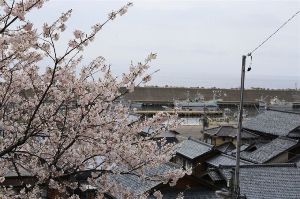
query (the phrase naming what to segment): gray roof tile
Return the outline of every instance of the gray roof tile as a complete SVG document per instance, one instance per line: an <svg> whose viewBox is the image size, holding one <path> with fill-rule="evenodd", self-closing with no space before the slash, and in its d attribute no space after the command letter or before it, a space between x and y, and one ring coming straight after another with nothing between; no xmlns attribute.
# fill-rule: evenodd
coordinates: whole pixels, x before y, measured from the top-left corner
<svg viewBox="0 0 300 199"><path fill-rule="evenodd" d="M224 180L216 170L209 170L207 173L208 177L209 175L210 177L213 181L217 181Z"/></svg>
<svg viewBox="0 0 300 199"><path fill-rule="evenodd" d="M18 177L18 175L15 169L13 168L9 168L5 173L4 171L4 176L7 177ZM28 170L22 167L18 167L18 171L20 174L20 176L27 177L33 176Z"/></svg>
<svg viewBox="0 0 300 199"><path fill-rule="evenodd" d="M244 128L251 130L278 136L286 136L294 129L300 126L300 114L286 112L270 110L266 110L255 117L249 120L244 122L243 127Z"/></svg>
<svg viewBox="0 0 300 199"><path fill-rule="evenodd" d="M284 137L279 137L268 143L264 145L252 152L251 153L247 152L241 152L241 158L254 162L259 163L264 163L270 160L280 154L286 151L296 145L299 142L296 140Z"/></svg>
<svg viewBox="0 0 300 199"><path fill-rule="evenodd" d="M280 199L300 199L300 169L294 166L267 166L255 166L245 167L241 166L240 175L240 182L241 193L246 195L248 199Z"/></svg>
<svg viewBox="0 0 300 199"><path fill-rule="evenodd" d="M196 189L187 189L171 190L161 191L163 195L163 199L175 199L180 193L184 193L183 194L184 199L219 199L219 197L217 197L214 190L204 189L206 188L200 187ZM149 196L148 199L155 199L157 198L153 196Z"/></svg>
<svg viewBox="0 0 300 199"><path fill-rule="evenodd" d="M217 149L223 153L229 153L236 149L234 144L231 142L226 142L216 147Z"/></svg>
<svg viewBox="0 0 300 199"><path fill-rule="evenodd" d="M232 137L232 138L236 137L237 133L237 128L235 126L229 125L223 125L221 126L208 129L205 130L205 133L212 136L225 137ZM259 136L255 134L247 131L243 130L241 134L242 138L243 139L247 139L256 138Z"/></svg>
<svg viewBox="0 0 300 199"><path fill-rule="evenodd" d="M213 147L214 146L200 141L189 138L190 139L182 141L179 145L179 147L176 152L190 159L194 159L212 150Z"/></svg>
<svg viewBox="0 0 300 199"><path fill-rule="evenodd" d="M236 158L232 156L223 154L222 154L215 156L207 160L206 159L206 163L207 163L213 166L218 167L221 165L235 165L236 163ZM241 160L240 164L242 165L247 164L251 164L251 163L247 161Z"/></svg>
<svg viewBox="0 0 300 199"><path fill-rule="evenodd" d="M241 195L247 197L247 199L300 199L300 168L293 164L254 164L252 165L241 165L240 170L240 187ZM223 175L228 179L230 178L230 172L231 168L227 168L222 170Z"/></svg>
<svg viewBox="0 0 300 199"><path fill-rule="evenodd" d="M146 176L151 178L151 177L155 178L155 180L147 179L143 179L133 173L134 174L111 174L110 178L114 181L121 186L125 188L129 191L138 195L143 193L149 190L162 183L163 181L157 178L157 176L160 176L169 171L174 170L174 168L179 168L179 166L173 163L169 162L155 167L151 167L146 169L145 172Z"/></svg>
<svg viewBox="0 0 300 199"><path fill-rule="evenodd" d="M138 195L139 194L141 194L147 191L160 184L162 182L160 181L142 180L137 176L129 174L123 174L121 175L117 175L112 177L116 183L125 188L129 191L134 193Z"/></svg>

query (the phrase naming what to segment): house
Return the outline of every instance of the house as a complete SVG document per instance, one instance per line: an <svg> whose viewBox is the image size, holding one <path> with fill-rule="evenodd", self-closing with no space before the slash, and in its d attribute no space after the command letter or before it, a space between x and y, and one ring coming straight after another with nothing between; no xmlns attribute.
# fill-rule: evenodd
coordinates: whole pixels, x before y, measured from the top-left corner
<svg viewBox="0 0 300 199"><path fill-rule="evenodd" d="M202 132L202 127L199 125L181 125L174 129L179 135L178 136L178 140L182 141L190 137L191 137L198 140L202 140L203 135Z"/></svg>
<svg viewBox="0 0 300 199"><path fill-rule="evenodd" d="M205 130L204 133L203 137L204 141L210 144L217 146L221 145L227 142L232 142L236 146L237 129L235 126L229 125L223 125L221 126L210 128ZM246 130L243 130L241 133L241 142L242 144L247 143L251 143L255 141L259 136Z"/></svg>
<svg viewBox="0 0 300 199"><path fill-rule="evenodd" d="M136 175L130 174L112 174L108 177L110 178L112 183L114 182L118 184L121 187L125 189L130 193L136 195L134 196L139 196L145 193L149 192L157 186L163 183L162 178L161 180L159 176L168 171L173 169L177 167L177 165L172 163L167 163L154 167L150 168L146 171L145 171L149 177L153 177L153 179L149 178L145 179L141 179L137 173ZM113 192L112 195L116 198L126 198L126 196L122 193L118 193L121 195L113 195Z"/></svg>
<svg viewBox="0 0 300 199"><path fill-rule="evenodd" d="M172 161L186 169L192 169L193 171L193 175L198 176L200 176L203 171L205 171L205 168L203 164L205 160L219 153L214 147L214 146L198 140L191 138L188 139L183 141L176 146L176 155L172 160Z"/></svg>
<svg viewBox="0 0 300 199"><path fill-rule="evenodd" d="M216 187L208 185L205 181L194 176L187 176L187 175L180 179L179 179L175 186L171 186L164 184L163 183L153 188L153 190L159 190L163 195L163 199L172 199L177 198L178 195L182 194L182 196L186 199L195 199L199 198L204 199L218 199L220 198L215 195ZM147 198L152 199L156 199L156 197L153 197L152 194Z"/></svg>
<svg viewBox="0 0 300 199"><path fill-rule="evenodd" d="M272 139L280 136L284 136L296 139L300 139L300 113L282 111L274 110L265 110L265 111L259 114L255 117L248 120L243 123L243 129L254 133L263 136L268 137Z"/></svg>
<svg viewBox="0 0 300 199"><path fill-rule="evenodd" d="M205 161L208 165L209 167L213 167L218 168L225 165L230 166L228 165L235 166L236 164L236 157L230 155L224 154L220 154L213 157L212 157ZM252 164L251 162L243 160L240 160L240 165Z"/></svg>
<svg viewBox="0 0 300 199"><path fill-rule="evenodd" d="M22 189L24 184L34 184L37 180L37 179L33 177L31 173L27 170L25 168L21 167L18 168L18 173L13 167L11 168L5 170L7 171L4 171L3 175L5 178L5 180L4 181L0 183L0 187L12 187L15 189L13 190L18 190L18 191Z"/></svg>
<svg viewBox="0 0 300 199"><path fill-rule="evenodd" d="M254 148L254 149L250 146L242 151L241 154L241 158L255 163L284 163L289 161L289 159L290 159L296 155L295 153L290 153L292 149L300 148L300 146L298 140L290 139L292 138L282 137L278 137L272 141L259 147L260 148Z"/></svg>
<svg viewBox="0 0 300 199"><path fill-rule="evenodd" d="M146 127L141 131L141 135L146 137L147 136L152 137L153 140L157 140L166 139L167 143L177 143L179 142L177 138L177 136L179 133L173 130L167 130L160 132L157 131L162 129L158 128L148 127Z"/></svg>
<svg viewBox="0 0 300 199"><path fill-rule="evenodd" d="M127 174L129 175L112 174L111 179L117 183L121 187L126 189L130 193L134 193L134 195L129 196L122 193L120 195L116 195L110 194L112 199L134 198L138 198L143 194L149 194L148 199L153 199L157 198L152 195L158 189L163 195L163 199L172 199L177 197L181 193L183 193L184 198L195 198L212 199L216 199L215 190L206 184L196 177L187 175L180 179L178 181L175 186L170 186L158 177L165 172L174 168L178 167L178 165L171 163L166 163L155 167L153 167L145 171L150 177L153 176L153 179L149 178L141 179L137 175Z"/></svg>
<svg viewBox="0 0 300 199"><path fill-rule="evenodd" d="M226 187L226 181L223 176L219 169L221 167L224 165L231 166L235 166L236 164L236 157L230 155L224 154L221 153L221 154L216 155L206 160L204 164L206 165L206 170L201 177L201 179L207 183L207 184L217 186L219 190L220 189ZM252 164L253 163L244 160L240 160L240 165Z"/></svg>
<svg viewBox="0 0 300 199"><path fill-rule="evenodd" d="M296 199L300 198L300 168L296 164L288 163L290 164L283 163L285 164L263 164L241 165L240 168L240 195L247 199ZM220 170L229 185L232 178L233 166L223 166ZM229 190L231 189L229 186Z"/></svg>
<svg viewBox="0 0 300 199"><path fill-rule="evenodd" d="M226 142L218 146L216 146L216 149L223 153L228 154L235 150L236 150L236 149L235 145L231 142Z"/></svg>

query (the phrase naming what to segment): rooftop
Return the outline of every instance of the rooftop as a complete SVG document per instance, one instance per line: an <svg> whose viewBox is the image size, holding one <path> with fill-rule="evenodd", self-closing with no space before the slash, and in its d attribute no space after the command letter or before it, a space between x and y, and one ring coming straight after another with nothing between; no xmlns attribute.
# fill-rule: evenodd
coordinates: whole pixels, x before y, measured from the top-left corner
<svg viewBox="0 0 300 199"><path fill-rule="evenodd" d="M271 110L267 110L251 119L244 122L243 127L243 128L268 134L274 135L277 136L288 136L289 133L295 129L300 126L300 114L287 112Z"/></svg>
<svg viewBox="0 0 300 199"><path fill-rule="evenodd" d="M182 125L178 126L175 130L178 134L179 133L178 139L184 140L189 137L191 137L195 139L201 139L202 137L202 132L201 134L202 127L199 125Z"/></svg>
<svg viewBox="0 0 300 199"><path fill-rule="evenodd" d="M163 195L163 199L172 199L177 198L180 193L184 193L183 194L184 199L217 199L220 197L217 197L214 190L207 189L202 187L200 187L196 189L195 188L189 189L182 189L172 190L174 189L168 190L161 190L161 192ZM149 196L148 199L155 199L157 198L153 196Z"/></svg>
<svg viewBox="0 0 300 199"><path fill-rule="evenodd" d="M268 143L264 145L252 152L251 153L247 152L241 152L241 158L254 162L259 163L264 163L270 160L280 154L295 146L298 142L297 140L292 139L284 137L279 137Z"/></svg>
<svg viewBox="0 0 300 199"><path fill-rule="evenodd" d="M235 145L231 142L226 142L216 147L216 149L223 153L229 153L236 149Z"/></svg>
<svg viewBox="0 0 300 199"><path fill-rule="evenodd" d="M211 135L211 136L226 137L232 137L232 138L236 137L237 133L237 128L235 126L229 125L223 125L221 126L220 126L208 129L205 130L205 133ZM241 135L243 139L251 139L256 138L259 136L257 135L252 133L244 130L245 131L242 131Z"/></svg>
<svg viewBox="0 0 300 199"><path fill-rule="evenodd" d="M177 137L175 136L179 133L178 132L171 130L163 130L162 132L161 128L146 127L141 131L146 135L152 136L150 135L155 134L154 138L155 137L167 138L170 137Z"/></svg>
<svg viewBox="0 0 300 199"><path fill-rule="evenodd" d="M20 176L25 177L32 177L33 175L26 169L20 166L19 168L18 166L18 171L20 175ZM8 169L6 172L5 171L3 176L8 177L18 177L18 174L14 168L12 168Z"/></svg>
<svg viewBox="0 0 300 199"><path fill-rule="evenodd" d="M295 165L297 164L290 164L284 163L282 164L259 164L245 165L241 165L240 170L240 185L241 195L247 197L247 199L293 199L300 198L300 168ZM224 176L228 180L230 179L232 167L224 166L221 170Z"/></svg>
<svg viewBox="0 0 300 199"><path fill-rule="evenodd" d="M166 163L161 165L147 169L145 172L148 177L154 177L155 179L156 180L150 179L143 179L134 174L117 174L113 175L113 174L109 177L114 181L122 187L126 189L130 192L138 195L142 194L160 184L164 182L158 178L157 180L157 176L161 176L162 174L175 169L173 168L177 168L177 165L173 163Z"/></svg>
<svg viewBox="0 0 300 199"><path fill-rule="evenodd" d="M182 141L179 145L179 147L176 152L179 154L184 156L190 159L194 159L212 150L213 149L213 145L208 144L200 141L201 140L197 140L190 138L189 139Z"/></svg>
<svg viewBox="0 0 300 199"><path fill-rule="evenodd" d="M300 198L300 169L294 165L284 164L276 164L272 165L261 165L241 166L240 173L240 184L241 194L247 196L247 199L262 199L260 198L269 199L293 199Z"/></svg>
<svg viewBox="0 0 300 199"><path fill-rule="evenodd" d="M232 166L236 164L236 158L234 156L223 154L219 154L221 155L217 155L207 160L206 159L206 164L207 163L213 166L218 167L221 165L232 165ZM240 163L240 165L251 164L251 163L247 161L241 160Z"/></svg>

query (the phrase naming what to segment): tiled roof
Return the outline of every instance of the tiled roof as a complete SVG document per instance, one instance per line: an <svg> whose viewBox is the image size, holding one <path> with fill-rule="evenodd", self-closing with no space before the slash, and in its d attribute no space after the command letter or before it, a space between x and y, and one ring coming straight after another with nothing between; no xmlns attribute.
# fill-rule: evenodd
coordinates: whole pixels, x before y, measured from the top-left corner
<svg viewBox="0 0 300 199"><path fill-rule="evenodd" d="M8 177L18 177L18 175L14 168L10 168L12 169L8 169L6 172L5 171L3 176ZM22 167L18 167L19 172L21 176L26 177L28 177L33 176L28 170Z"/></svg>
<svg viewBox="0 0 300 199"><path fill-rule="evenodd" d="M216 134L219 130L220 127L218 125L217 127L213 127L211 128L205 129L205 134L212 135L212 136Z"/></svg>
<svg viewBox="0 0 300 199"><path fill-rule="evenodd" d="M129 174L121 174L123 175L119 175L113 176L114 182L115 180L117 184L126 189L130 192L137 194L137 195L142 194L147 191L158 185L163 182L159 181L143 180L142 180L137 176Z"/></svg>
<svg viewBox="0 0 300 199"><path fill-rule="evenodd" d="M184 193L183 194L184 199L219 199L219 197L217 197L214 190L211 190L203 188L199 187L201 188L193 189L170 190L162 191L161 192L163 195L163 199L175 199L180 193ZM157 198L153 196L149 196L148 199L155 199Z"/></svg>
<svg viewBox="0 0 300 199"><path fill-rule="evenodd" d="M248 148L249 146L249 144L244 144L240 146L240 152L241 152ZM237 150L238 149L235 149L230 152L228 153L232 155L235 154L236 154Z"/></svg>
<svg viewBox="0 0 300 199"><path fill-rule="evenodd" d="M233 151L233 149L234 151L236 147L235 146L232 142L226 142L216 147L216 149L222 152L223 153L229 153Z"/></svg>
<svg viewBox="0 0 300 199"><path fill-rule="evenodd" d="M267 110L251 119L244 122L243 127L243 128L251 130L278 136L286 136L294 129L300 126L300 114L286 112L270 110Z"/></svg>
<svg viewBox="0 0 300 199"><path fill-rule="evenodd" d="M269 143L266 144L252 152L251 153L247 152L241 152L241 158L254 162L259 163L264 163L270 160L280 154L286 151L297 144L299 142L296 140L284 137L280 137L275 139Z"/></svg>
<svg viewBox="0 0 300 199"><path fill-rule="evenodd" d="M224 180L216 170L209 170L207 173L207 174L213 181L217 181Z"/></svg>
<svg viewBox="0 0 300 199"><path fill-rule="evenodd" d="M206 163L207 163L213 166L218 167L221 165L235 165L236 163L236 158L232 156L223 154L222 154L215 156L207 160L206 159ZM242 165L247 164L251 164L251 163L247 161L241 160L240 163Z"/></svg>
<svg viewBox="0 0 300 199"><path fill-rule="evenodd" d="M134 193L138 195L144 193L149 190L162 183L162 181L158 179L154 180L148 179L143 179L133 174L119 174L113 175L113 173L110 177L110 178L122 187L126 188L128 191ZM154 177L163 175L165 173L178 167L176 164L172 163L168 163L157 166L149 168L145 172L148 177Z"/></svg>
<svg viewBox="0 0 300 199"><path fill-rule="evenodd" d="M236 137L237 133L237 128L235 126L227 125L223 125L221 126L208 129L205 130L205 133L211 135L211 136L226 137L232 137L232 138ZM259 136L257 135L252 133L244 130L241 134L242 138L243 139L247 139L256 138Z"/></svg>
<svg viewBox="0 0 300 199"><path fill-rule="evenodd" d="M176 151L177 153L186 157L190 159L194 159L212 150L213 147L214 146L194 139L190 138L187 140L182 141L179 145L179 147Z"/></svg>
<svg viewBox="0 0 300 199"><path fill-rule="evenodd" d="M167 130L163 131L159 129L161 128L145 127L142 131L142 133L147 134L145 135L150 135L154 133L156 133L158 134L154 136L157 137L166 138L169 137L176 137L177 134L179 134L175 131L171 130ZM162 131L159 133L157 133L158 130Z"/></svg>
<svg viewBox="0 0 300 199"><path fill-rule="evenodd" d="M293 130L293 131L288 134L288 137L293 138L297 138L295 139L300 138L300 127L297 128Z"/></svg>
<svg viewBox="0 0 300 199"><path fill-rule="evenodd" d="M240 191L242 196L246 196L247 199L296 199L300 198L300 168L293 164L254 164L252 165L241 165L240 170ZM223 175L228 179L230 179L230 172L231 168L225 167L222 171Z"/></svg>
<svg viewBox="0 0 300 199"><path fill-rule="evenodd" d="M278 165L263 165L241 166L240 173L240 185L241 193L246 195L247 199L296 199L300 198L300 169L295 166L291 165L283 164L282 166Z"/></svg>
<svg viewBox="0 0 300 199"><path fill-rule="evenodd" d="M178 139L183 140L188 139L186 138L191 137L195 139L201 139L202 137L201 129L202 131L202 129L200 125L180 125L173 131L175 131L179 134Z"/></svg>

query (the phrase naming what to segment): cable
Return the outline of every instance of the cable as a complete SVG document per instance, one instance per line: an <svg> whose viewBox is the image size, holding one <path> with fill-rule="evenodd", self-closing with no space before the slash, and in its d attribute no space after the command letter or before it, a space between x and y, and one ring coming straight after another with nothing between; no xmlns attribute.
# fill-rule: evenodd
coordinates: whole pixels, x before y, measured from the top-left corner
<svg viewBox="0 0 300 199"><path fill-rule="evenodd" d="M264 44L272 37L281 29L287 24L295 17L300 13L300 10L293 15L286 21L273 33L262 42L253 50L249 53L248 52L248 56L250 56L258 49Z"/></svg>

